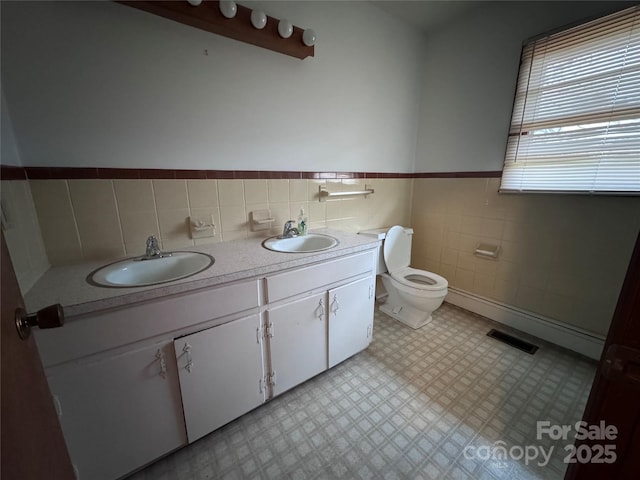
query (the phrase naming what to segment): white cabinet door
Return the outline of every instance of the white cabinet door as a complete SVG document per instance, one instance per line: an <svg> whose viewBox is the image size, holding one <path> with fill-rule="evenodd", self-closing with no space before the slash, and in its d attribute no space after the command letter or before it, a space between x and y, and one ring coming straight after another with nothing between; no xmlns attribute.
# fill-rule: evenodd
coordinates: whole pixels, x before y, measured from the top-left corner
<svg viewBox="0 0 640 480"><path fill-rule="evenodd" d="M188 440L192 442L213 431L258 406L264 402L262 337L259 333L260 319L258 314L253 315L174 340L175 353L177 358L180 383Z"/></svg>
<svg viewBox="0 0 640 480"><path fill-rule="evenodd" d="M330 368L366 348L371 343L373 325L374 291L372 277L367 277L355 282L333 289L329 291L329 323L328 327L329 363Z"/></svg>
<svg viewBox="0 0 640 480"><path fill-rule="evenodd" d="M172 343L168 342L126 353L100 361L87 362L52 370L47 372L50 389L59 408L60 420L72 461L78 470L80 480L113 480L185 444L186 435Z"/></svg>
<svg viewBox="0 0 640 480"><path fill-rule="evenodd" d="M268 309L268 324L267 333L269 341L271 371L269 372L273 396L278 395L327 369L326 292L319 294L279 307Z"/></svg>

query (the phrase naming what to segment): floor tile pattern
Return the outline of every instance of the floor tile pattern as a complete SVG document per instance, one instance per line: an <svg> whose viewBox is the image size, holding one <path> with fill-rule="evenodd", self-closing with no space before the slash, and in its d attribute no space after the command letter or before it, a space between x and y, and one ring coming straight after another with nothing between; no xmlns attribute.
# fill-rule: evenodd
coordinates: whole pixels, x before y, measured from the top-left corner
<svg viewBox="0 0 640 480"><path fill-rule="evenodd" d="M277 398L213 433L134 474L130 480L272 479L561 479L566 467L564 446L572 441L536 439L536 421L543 420L562 425L572 424L581 419L595 371L595 362L446 303L433 314L433 322L418 330L413 330L376 311L374 341L367 350ZM535 355L529 355L485 335L492 328L498 328L541 347ZM541 467L542 457L531 460L513 459L528 446L553 452L546 466ZM487 447L495 446L497 442L514 454L510 456L490 455Z"/></svg>

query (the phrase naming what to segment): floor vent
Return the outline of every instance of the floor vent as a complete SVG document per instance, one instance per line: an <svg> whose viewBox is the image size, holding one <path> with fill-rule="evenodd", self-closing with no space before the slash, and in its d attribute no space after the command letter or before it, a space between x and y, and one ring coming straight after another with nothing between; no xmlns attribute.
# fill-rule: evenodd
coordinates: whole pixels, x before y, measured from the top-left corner
<svg viewBox="0 0 640 480"><path fill-rule="evenodd" d="M486 335L490 337L498 340L511 346L521 350L529 354L533 355L537 351L539 347L525 341L512 336L503 332L493 329L491 329Z"/></svg>

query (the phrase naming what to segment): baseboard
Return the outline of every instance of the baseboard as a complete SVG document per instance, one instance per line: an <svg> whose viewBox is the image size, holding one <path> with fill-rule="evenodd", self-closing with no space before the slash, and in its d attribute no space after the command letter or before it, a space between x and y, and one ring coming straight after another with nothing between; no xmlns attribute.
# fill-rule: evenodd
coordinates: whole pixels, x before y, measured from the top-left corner
<svg viewBox="0 0 640 480"><path fill-rule="evenodd" d="M579 328L568 325L549 318L470 293L456 288L449 287L448 294L445 301L498 322L586 356L596 360L600 359L605 341L605 337L585 331Z"/></svg>

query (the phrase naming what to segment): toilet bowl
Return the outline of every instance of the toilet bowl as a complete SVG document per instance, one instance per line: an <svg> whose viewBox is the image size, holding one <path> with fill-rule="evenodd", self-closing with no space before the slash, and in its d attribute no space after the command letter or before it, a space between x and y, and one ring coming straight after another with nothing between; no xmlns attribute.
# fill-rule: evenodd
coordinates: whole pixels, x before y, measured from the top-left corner
<svg viewBox="0 0 640 480"><path fill-rule="evenodd" d="M387 273L381 273L381 278L388 295L386 302L379 309L386 314L415 329L419 328L432 321L432 312L439 308L447 294L448 288L448 281L441 276L431 272L410 267L411 245L413 230L399 226L393 226L387 231L383 243L383 255Z"/></svg>

